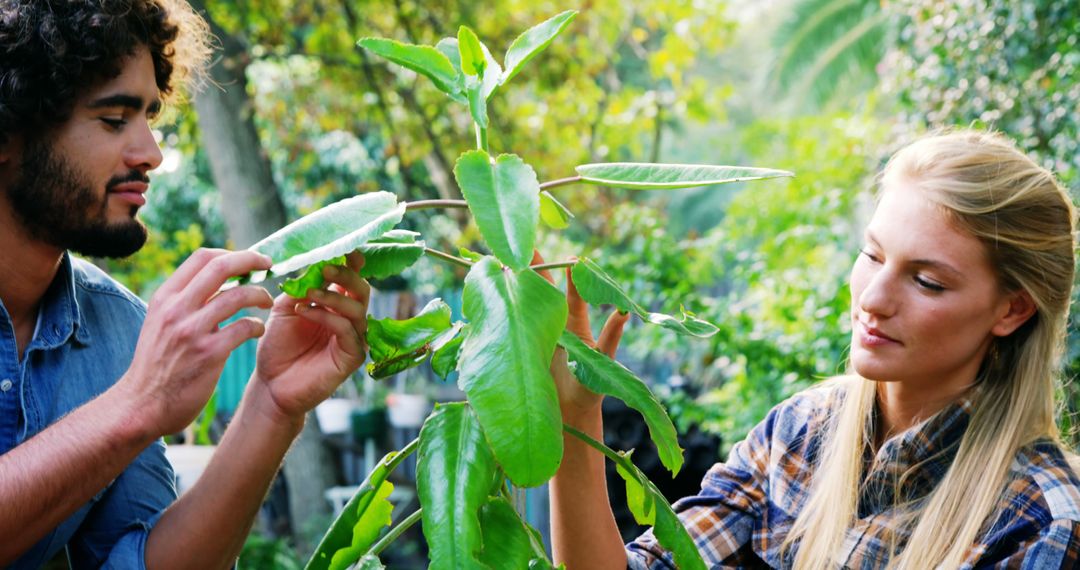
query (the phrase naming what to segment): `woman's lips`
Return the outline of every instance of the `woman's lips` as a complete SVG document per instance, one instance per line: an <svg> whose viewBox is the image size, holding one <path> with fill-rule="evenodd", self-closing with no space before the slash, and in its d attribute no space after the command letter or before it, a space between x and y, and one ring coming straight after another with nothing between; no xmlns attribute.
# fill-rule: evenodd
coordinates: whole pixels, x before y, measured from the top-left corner
<svg viewBox="0 0 1080 570"><path fill-rule="evenodd" d="M867 347L875 347L893 345L902 345L899 341L889 336L880 330L869 326L860 321L857 321L857 331L860 344Z"/></svg>

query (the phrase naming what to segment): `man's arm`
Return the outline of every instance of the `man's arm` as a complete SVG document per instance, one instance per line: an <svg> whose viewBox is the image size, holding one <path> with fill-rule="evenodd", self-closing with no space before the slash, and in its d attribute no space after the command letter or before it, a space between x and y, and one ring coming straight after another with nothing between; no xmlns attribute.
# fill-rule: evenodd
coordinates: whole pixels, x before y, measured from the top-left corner
<svg viewBox="0 0 1080 570"><path fill-rule="evenodd" d="M155 438L181 430L195 418L211 394L229 353L242 342L262 334L263 324L248 318L218 330L218 324L243 307L268 306L272 301L265 291L256 287L239 287L217 295L226 278L268 268L271 260L256 253L201 250L192 255L159 290L152 299L131 367L111 389L0 457L0 537L0 566L11 563L113 480Z"/></svg>
<svg viewBox="0 0 1080 570"><path fill-rule="evenodd" d="M168 509L151 531L146 548L146 565L150 569L175 568L209 569L229 567L237 558L254 518L290 444L300 432L306 413L327 397L362 363L366 355L366 314L370 288L357 272L363 264L362 255L348 255L349 268L324 266L324 274L332 290L315 290L302 302L282 294L275 302L264 337L260 340L255 371L236 416L230 424L212 460L193 488Z"/></svg>

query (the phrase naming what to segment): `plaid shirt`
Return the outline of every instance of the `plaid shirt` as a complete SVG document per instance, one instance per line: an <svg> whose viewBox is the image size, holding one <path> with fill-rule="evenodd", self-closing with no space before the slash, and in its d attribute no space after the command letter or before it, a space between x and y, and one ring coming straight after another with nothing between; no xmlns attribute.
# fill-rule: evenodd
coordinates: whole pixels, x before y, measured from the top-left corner
<svg viewBox="0 0 1080 570"><path fill-rule="evenodd" d="M809 389L776 406L748 437L733 448L727 462L716 464L705 476L700 494L680 500L673 505L709 568L791 568L794 553L788 552L781 561L780 548L809 492L814 460L819 450L823 427L842 400L842 389L833 384ZM1080 482L1058 446L1050 442L1037 442L1019 451L1012 465L1013 482L1002 497L993 527L971 550L962 568L1019 568L1036 570L1080 567ZM908 535L899 523L898 502L924 498L942 478L955 456L957 445L969 422L969 403L965 401L953 404L931 418L888 440L875 454L867 453L856 523L849 529L843 548L844 567L863 570L886 568L890 557L888 536L895 530L902 546ZM650 530L626 547L630 569L649 570L676 568L669 553L658 546ZM914 469L904 497L894 500L894 481L907 470Z"/></svg>

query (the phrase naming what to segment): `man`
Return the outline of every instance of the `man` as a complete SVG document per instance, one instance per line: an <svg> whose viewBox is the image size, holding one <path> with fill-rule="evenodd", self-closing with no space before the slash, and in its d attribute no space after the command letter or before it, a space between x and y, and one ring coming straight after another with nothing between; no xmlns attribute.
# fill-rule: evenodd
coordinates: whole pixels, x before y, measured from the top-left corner
<svg viewBox="0 0 1080 570"><path fill-rule="evenodd" d="M332 285L300 303L249 285L218 292L228 277L270 267L270 260L256 253L199 250L155 294L148 307L93 266L68 255L68 250L92 256L126 256L142 246L147 232L136 218L152 171L162 159L149 124L164 98L175 92L188 71L199 68L207 44L205 23L181 0L0 0L0 517L0 567L37 568L66 546L73 568L223 568L234 562L264 495L291 441L299 434L306 414L364 361L368 285L356 274L363 258L350 256L351 271L327 270ZM160 436L181 430L193 420L208 400L229 353L248 338L260 337L256 370L219 450L196 485L176 502L171 472ZM273 308L266 324L250 317L219 329L220 323L244 307Z"/></svg>

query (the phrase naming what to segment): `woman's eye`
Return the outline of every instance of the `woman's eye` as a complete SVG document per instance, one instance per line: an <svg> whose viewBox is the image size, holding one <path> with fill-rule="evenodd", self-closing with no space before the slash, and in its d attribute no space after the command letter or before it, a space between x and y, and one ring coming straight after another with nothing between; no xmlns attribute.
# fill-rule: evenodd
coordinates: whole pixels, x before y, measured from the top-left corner
<svg viewBox="0 0 1080 570"><path fill-rule="evenodd" d="M929 280L920 276L916 276L915 280L917 284L925 289L936 292L940 292L945 290L945 287L939 284Z"/></svg>
<svg viewBox="0 0 1080 570"><path fill-rule="evenodd" d="M859 254L864 256L871 261L876 263L880 263L880 259L870 251L863 249L864 250L859 250Z"/></svg>

